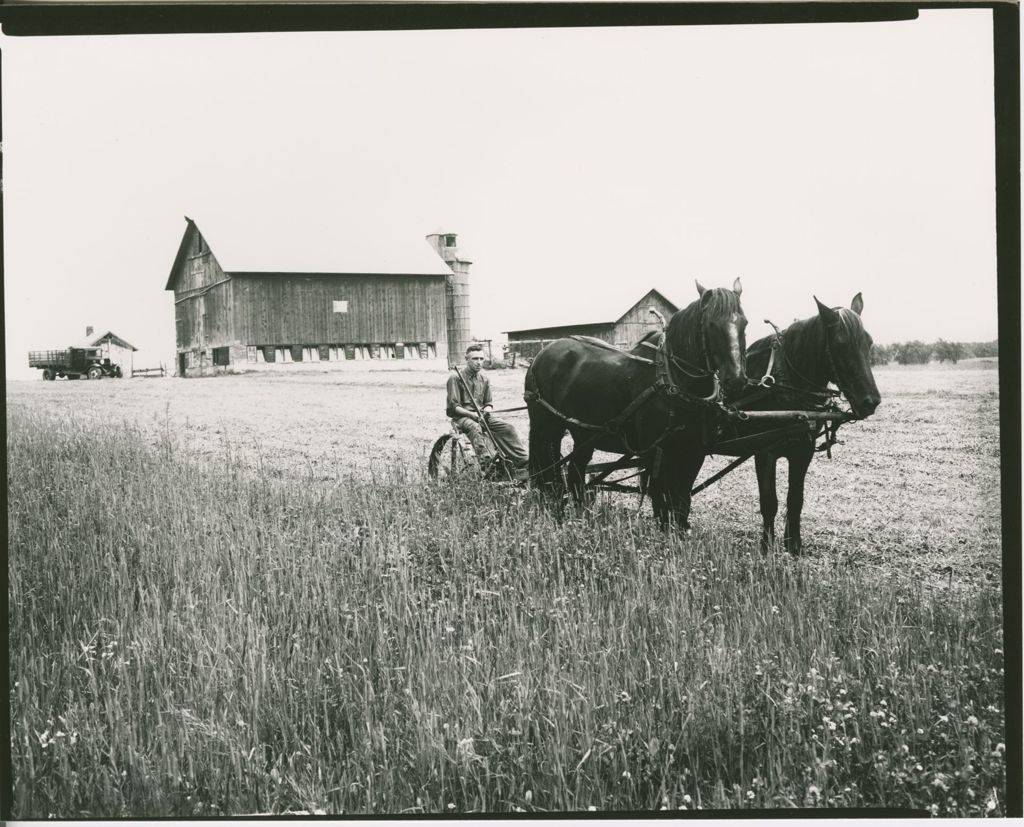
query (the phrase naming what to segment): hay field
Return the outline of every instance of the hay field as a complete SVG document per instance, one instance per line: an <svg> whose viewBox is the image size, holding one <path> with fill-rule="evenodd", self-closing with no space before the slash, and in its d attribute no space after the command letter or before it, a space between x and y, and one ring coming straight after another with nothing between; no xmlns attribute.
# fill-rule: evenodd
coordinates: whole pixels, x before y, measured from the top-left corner
<svg viewBox="0 0 1024 827"><path fill-rule="evenodd" d="M476 483L432 484L423 478L427 447L445 428L442 373L403 372L9 384L7 406L11 727L15 818L240 815L254 813L431 813L814 808L913 809L940 815L1005 815L1006 784L996 371L963 364L955 369L880 369L875 373L884 400L875 418L840 431L846 443L811 467L804 518L805 558L761 554L753 469L745 467L695 499L693 536L665 535L630 496L603 496L594 510L558 523L527 492ZM493 373L498 407L520 405L523 371Z"/></svg>

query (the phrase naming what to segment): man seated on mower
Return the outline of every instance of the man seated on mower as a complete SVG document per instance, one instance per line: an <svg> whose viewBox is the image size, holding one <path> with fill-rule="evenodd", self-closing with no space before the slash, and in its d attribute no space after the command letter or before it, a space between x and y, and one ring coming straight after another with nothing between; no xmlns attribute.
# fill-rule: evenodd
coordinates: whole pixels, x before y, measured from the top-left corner
<svg viewBox="0 0 1024 827"><path fill-rule="evenodd" d="M492 436L501 455L510 460L513 466L514 479L525 482L529 477L528 455L514 427L490 414L493 406L490 382L483 372L484 357L482 346L475 344L468 347L466 353L466 366L461 372L461 381L458 369L449 376L447 383L447 403L446 414L451 418L456 429L468 435L483 469L490 471L499 458L491 438Z"/></svg>

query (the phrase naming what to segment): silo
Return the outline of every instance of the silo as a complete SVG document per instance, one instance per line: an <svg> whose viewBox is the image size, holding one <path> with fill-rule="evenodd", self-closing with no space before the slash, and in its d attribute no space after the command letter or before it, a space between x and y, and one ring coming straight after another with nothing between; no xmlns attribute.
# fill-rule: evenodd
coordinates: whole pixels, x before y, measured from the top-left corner
<svg viewBox="0 0 1024 827"><path fill-rule="evenodd" d="M447 358L450 367L462 363L466 348L470 343L469 270L472 261L459 257L456 233L434 233L425 237L437 253L448 265L452 272L446 279Z"/></svg>

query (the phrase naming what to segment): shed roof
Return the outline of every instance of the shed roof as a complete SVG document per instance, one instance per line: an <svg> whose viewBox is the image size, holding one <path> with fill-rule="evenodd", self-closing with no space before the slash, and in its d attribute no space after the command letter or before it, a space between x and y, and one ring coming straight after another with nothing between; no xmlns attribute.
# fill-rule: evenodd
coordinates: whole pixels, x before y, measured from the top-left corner
<svg viewBox="0 0 1024 827"><path fill-rule="evenodd" d="M630 301L623 298L621 291L605 295L599 308L585 318L579 317L575 319L568 317L557 318L549 313L546 318L536 319L534 323L522 324L504 331L505 334L555 328L608 326L615 325L637 305L646 299L651 293L655 294L670 307L678 310L679 306L665 296L664 292L656 288L650 288L642 294ZM562 312L560 308L556 308L556 312Z"/></svg>
<svg viewBox="0 0 1024 827"><path fill-rule="evenodd" d="M102 333L89 335L84 337L72 346L77 347L94 347L99 345L103 340L109 336L113 344L125 348L129 348L133 351L137 351L138 349L111 331L108 330Z"/></svg>
<svg viewBox="0 0 1024 827"><path fill-rule="evenodd" d="M360 236L344 227L328 227L322 222L272 220L264 216L248 222L234 217L209 220L204 218L202 227L186 215L187 225L165 289L173 289L172 279L195 231L200 232L225 274L288 274L301 273L383 275L420 275L437 276L450 275L452 271L434 250L423 235L407 237L378 233L372 238Z"/></svg>

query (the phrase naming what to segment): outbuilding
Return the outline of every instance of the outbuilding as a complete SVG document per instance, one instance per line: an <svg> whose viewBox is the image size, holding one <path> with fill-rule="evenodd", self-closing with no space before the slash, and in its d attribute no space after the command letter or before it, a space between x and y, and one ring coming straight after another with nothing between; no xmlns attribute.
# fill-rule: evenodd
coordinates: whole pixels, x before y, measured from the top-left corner
<svg viewBox="0 0 1024 827"><path fill-rule="evenodd" d="M120 366L123 376L130 378L133 372L133 354L139 349L134 346L110 330L96 336L93 326L86 326L86 336L74 346L81 347L95 347L100 349L102 359L109 359L111 364Z"/></svg>
<svg viewBox="0 0 1024 827"><path fill-rule="evenodd" d="M658 290L652 288L623 311L621 305L616 308L611 307L584 320L548 323L544 325L505 331L508 338L508 353L523 358L532 359L549 342L572 335L583 335L597 338L619 347L630 348L642 339L644 335L666 322L679 308Z"/></svg>

